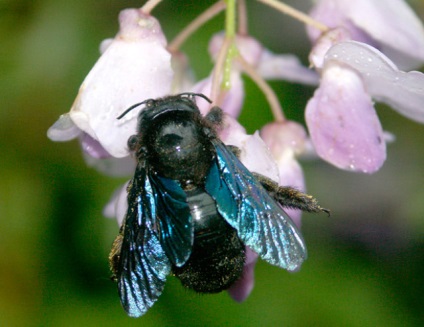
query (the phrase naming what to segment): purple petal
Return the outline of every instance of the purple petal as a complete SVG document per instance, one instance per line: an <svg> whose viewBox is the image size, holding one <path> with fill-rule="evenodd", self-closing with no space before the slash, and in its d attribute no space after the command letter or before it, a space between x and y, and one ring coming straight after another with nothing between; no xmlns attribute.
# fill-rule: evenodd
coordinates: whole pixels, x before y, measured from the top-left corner
<svg viewBox="0 0 424 327"><path fill-rule="evenodd" d="M313 98L308 101L305 116L309 131L317 153L321 158L342 169L370 173L377 171L385 161L386 153L383 131L373 106L370 96L366 93L361 79L354 71L333 65L329 65L324 70L320 87L316 91Z"/></svg>
<svg viewBox="0 0 424 327"><path fill-rule="evenodd" d="M346 66L353 69L358 72L361 76L368 93L378 101L385 102L400 113L413 120L424 123L424 74L416 71L406 73L399 70L386 56L376 49L368 45L358 42L351 41L337 44L330 49L327 54L325 60L330 66L335 64Z"/></svg>
<svg viewBox="0 0 424 327"><path fill-rule="evenodd" d="M246 247L246 260L241 278L232 285L228 291L230 296L237 302L241 302L245 300L250 294L253 289L254 283L254 269L258 256L257 254L248 247Z"/></svg>
<svg viewBox="0 0 424 327"><path fill-rule="evenodd" d="M396 64L404 69L411 69L419 67L423 64L424 58L424 28L420 20L408 5L406 1L398 0L358 0L354 1L348 0L320 0L311 12L311 16L330 27L343 27L349 30L353 40L363 42L379 48L382 52L389 56ZM316 30L309 28L308 31L310 36L315 40L320 33Z"/></svg>
<svg viewBox="0 0 424 327"><path fill-rule="evenodd" d="M83 133L80 140L81 142L81 146L84 152L90 156L96 159L101 159L110 158L111 156L103 147L99 142L86 133Z"/></svg>

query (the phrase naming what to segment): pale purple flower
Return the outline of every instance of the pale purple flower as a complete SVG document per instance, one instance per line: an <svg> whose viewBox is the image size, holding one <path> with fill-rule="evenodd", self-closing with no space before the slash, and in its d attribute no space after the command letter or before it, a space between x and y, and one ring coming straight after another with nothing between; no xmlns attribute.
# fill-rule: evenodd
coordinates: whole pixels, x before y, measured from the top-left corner
<svg viewBox="0 0 424 327"><path fill-rule="evenodd" d="M396 65L402 69L409 70L420 67L424 61L424 28L420 20L404 0L359 0L355 1L345 0L318 0L310 13L312 17L323 23L331 28L342 27L348 30L353 40L368 44L378 49L390 58ZM311 27L308 27L308 33L314 43L321 36L319 31Z"/></svg>
<svg viewBox="0 0 424 327"><path fill-rule="evenodd" d="M383 131L374 108L373 100L386 103L403 115L419 122L424 122L424 75L419 72L404 72L398 69L393 60L404 67L413 67L424 62L424 30L420 21L403 1L391 0L386 2L366 1L320 0L312 11L312 16L334 28L320 36L311 27L308 32L315 43L310 55L310 60L321 75L321 82L312 99L308 102L305 113L306 120L313 144L318 155L339 168L368 173L372 173L380 169L386 158L386 145ZM373 17L366 20L363 15Z"/></svg>
<svg viewBox="0 0 424 327"><path fill-rule="evenodd" d="M87 134L91 137L90 146L84 148L91 156L104 158L108 152L113 157L121 158L129 155L127 147L127 140L136 130L136 123L137 111L131 112L120 120L115 119L128 107L149 98L156 98L170 93L173 74L171 66L171 56L166 49L166 40L156 19L138 9L126 9L119 14L120 30L114 39L102 44L103 53L86 78L81 86L77 97L69 113L63 116L48 130L48 136L56 141L66 141L80 135Z"/></svg>
<svg viewBox="0 0 424 327"><path fill-rule="evenodd" d="M307 139L307 135L305 129L298 123L291 121L286 121L282 122L276 122L265 125L261 130L261 137L267 145L277 164L279 176L279 185L288 186L292 187L304 192L305 190L305 183L302 169L297 159L305 150ZM301 224L301 210L285 208L285 210L299 228Z"/></svg>
<svg viewBox="0 0 424 327"><path fill-rule="evenodd" d="M336 65L326 69L322 77L321 85L313 97L308 103L306 110L306 120L311 137L318 155L339 168L370 173L374 172L380 168L386 157L386 148L382 129L370 96L365 92L363 84L358 74L354 71Z"/></svg>
<svg viewBox="0 0 424 327"><path fill-rule="evenodd" d="M237 35L235 39L235 44L239 54L244 60L248 64L253 67L262 78L271 80L278 79L314 85L318 83L318 74L311 70L303 66L296 56L287 54L275 54L263 47L257 40L250 36L246 35ZM234 59L228 87L224 92L224 99L221 99L221 106L226 113L235 118L237 118L241 111L244 98L244 85L241 77L243 70L243 66ZM224 42L225 35L221 32L214 35L209 44L209 51L213 60L215 61ZM206 94L204 95L211 96L212 80L213 71L208 77L198 82L195 86L191 88L191 91ZM202 113L206 114L210 108L210 104L203 100L199 100L198 105Z"/></svg>

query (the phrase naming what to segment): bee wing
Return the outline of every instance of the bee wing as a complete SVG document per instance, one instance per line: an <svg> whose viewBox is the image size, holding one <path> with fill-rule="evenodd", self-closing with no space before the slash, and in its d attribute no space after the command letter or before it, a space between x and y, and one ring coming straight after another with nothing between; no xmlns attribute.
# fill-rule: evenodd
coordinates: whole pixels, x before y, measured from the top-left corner
<svg viewBox="0 0 424 327"><path fill-rule="evenodd" d="M118 283L118 289L122 305L130 317L138 317L144 314L155 302L161 294L163 290L166 278L171 269L171 264L161 244L157 233L156 208L155 196L149 179L146 173L145 167L139 164L137 168L133 179L128 191L128 210L124 221L123 230L123 238L117 270L116 276Z"/></svg>
<svg viewBox="0 0 424 327"><path fill-rule="evenodd" d="M259 254L261 258L274 265L279 266L290 271L298 269L307 256L306 248L300 232L290 218L267 192L251 173L227 147L220 140L212 140L216 150L217 157L207 177L205 186L206 190L216 201L218 210L228 223L236 229L241 240L253 250Z"/></svg>
<svg viewBox="0 0 424 327"><path fill-rule="evenodd" d="M178 183L174 180L161 177L153 173L150 177L153 190L156 197L157 205L157 215L159 223L160 237L160 241L163 249L170 260L175 266L180 267L187 261L191 253L194 236L194 232L190 210L187 202L187 198L186 194Z"/></svg>

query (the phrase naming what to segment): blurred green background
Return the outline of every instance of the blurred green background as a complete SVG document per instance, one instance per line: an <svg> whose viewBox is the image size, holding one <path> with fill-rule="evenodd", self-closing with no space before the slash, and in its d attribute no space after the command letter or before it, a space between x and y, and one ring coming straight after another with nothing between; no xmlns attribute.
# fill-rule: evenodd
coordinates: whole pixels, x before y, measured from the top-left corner
<svg viewBox="0 0 424 327"><path fill-rule="evenodd" d="M77 142L53 143L46 138L46 130L63 113L69 110L80 84L98 57L98 46L101 40L115 35L118 29L117 16L121 9L142 6L142 1L126 1L0 0L0 256L0 326L291 326L421 326L424 321L423 301L424 287L424 126L407 120L382 105L378 109L384 128L396 135L396 141L388 146L388 159L381 171L371 176L344 172L320 161L304 162L308 191L333 212L332 216L304 214L303 229L310 256L300 272L293 274L261 262L257 265L255 289L243 304L234 303L225 292L219 295L203 296L184 290L175 278L169 277L164 293L152 309L140 319L129 319L120 306L115 285L110 280L107 259L111 244L118 231L116 221L102 217L102 209L113 191L127 179L106 178L85 165ZM275 52L297 52L305 62L309 45L301 24L250 1L250 33ZM154 11L169 39L213 1L174 1L164 2ZM222 15L202 28L184 47L199 78L205 77L212 67L206 49L209 37L223 26ZM251 133L272 118L262 95L250 81L246 80L247 96L241 120ZM314 89L281 82L272 82L289 117L302 121L303 109ZM412 5L420 17L424 17L423 1L413 1ZM288 1L302 9L308 8L307 1Z"/></svg>

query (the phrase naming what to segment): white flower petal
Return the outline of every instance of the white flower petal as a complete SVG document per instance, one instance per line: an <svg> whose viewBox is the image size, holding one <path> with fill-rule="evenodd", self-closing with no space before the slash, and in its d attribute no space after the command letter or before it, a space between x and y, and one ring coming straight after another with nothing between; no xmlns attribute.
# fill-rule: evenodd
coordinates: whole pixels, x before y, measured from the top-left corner
<svg viewBox="0 0 424 327"><path fill-rule="evenodd" d="M170 93L172 77L171 56L165 49L166 43L158 22L153 17L144 15L141 11L134 9L128 9L121 12L120 17L120 32L110 44L87 76L82 85L70 113L72 119L77 126L99 142L114 157L124 157L128 155L127 142L128 138L136 132L136 124L137 110L132 111L121 120L116 119L125 109L134 104L150 98L156 98Z"/></svg>
<svg viewBox="0 0 424 327"><path fill-rule="evenodd" d="M68 141L73 139L79 136L82 132L74 123L71 119L68 113L60 116L58 120L49 128L47 132L47 136L53 141Z"/></svg>
<svg viewBox="0 0 424 327"><path fill-rule="evenodd" d="M358 42L351 41L340 43L332 47L328 52L325 60L327 64L336 64L346 66L360 73L367 91L372 97L378 101L385 102L400 113L413 120L424 123L424 74L419 72L402 72L384 55L376 49L368 45Z"/></svg>
<svg viewBox="0 0 424 327"><path fill-rule="evenodd" d="M257 130L253 135L249 135L244 139L239 147L241 151L240 156L241 161L251 172L255 172L265 176L279 183L279 179L278 168L276 162L265 143L260 136Z"/></svg>

